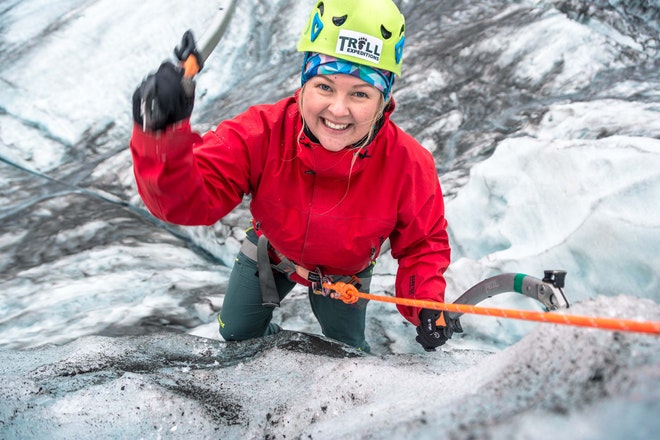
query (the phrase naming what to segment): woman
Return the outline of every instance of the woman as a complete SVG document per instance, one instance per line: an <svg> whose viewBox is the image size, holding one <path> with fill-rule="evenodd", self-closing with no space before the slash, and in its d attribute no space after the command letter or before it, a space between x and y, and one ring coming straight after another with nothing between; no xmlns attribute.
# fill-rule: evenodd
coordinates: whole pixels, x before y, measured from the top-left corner
<svg viewBox="0 0 660 440"><path fill-rule="evenodd" d="M297 47L304 55L300 88L293 95L274 104L256 105L201 137L190 128L194 89L178 67L166 62L137 89L133 101L134 125L131 147L139 192L152 214L166 221L183 225L212 225L236 207L248 193L251 197L250 208L253 220L230 276L219 320L221 334L225 340L243 340L278 332L280 327L271 323L274 307L299 283L309 286L310 305L326 336L369 352L365 334L366 300L349 305L328 296L323 282L349 281L366 292L383 242L389 238L393 257L397 259L396 296L443 302L446 283L443 276L450 260L443 199L432 155L389 119L395 107L391 94L395 74L400 76L405 32L404 18L392 0L324 0L316 3ZM434 350L461 328L458 321L446 322L438 311L400 306L398 311L417 328L417 341L428 351Z"/></svg>

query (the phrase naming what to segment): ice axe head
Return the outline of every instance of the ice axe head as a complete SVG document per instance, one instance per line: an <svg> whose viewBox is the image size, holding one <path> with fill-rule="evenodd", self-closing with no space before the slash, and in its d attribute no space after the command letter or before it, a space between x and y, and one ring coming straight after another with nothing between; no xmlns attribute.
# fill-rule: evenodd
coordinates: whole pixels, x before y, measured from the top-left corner
<svg viewBox="0 0 660 440"><path fill-rule="evenodd" d="M184 70L184 76L191 78L193 77L202 70L204 63L202 58L197 49L194 37L191 30L187 30L183 36L180 45L173 50L176 57L180 62Z"/></svg>

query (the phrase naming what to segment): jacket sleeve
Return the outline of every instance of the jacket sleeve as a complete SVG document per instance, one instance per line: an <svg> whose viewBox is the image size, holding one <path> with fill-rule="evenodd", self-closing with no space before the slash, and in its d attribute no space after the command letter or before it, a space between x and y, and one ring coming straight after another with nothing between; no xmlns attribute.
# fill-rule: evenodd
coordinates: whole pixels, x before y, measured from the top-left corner
<svg viewBox="0 0 660 440"><path fill-rule="evenodd" d="M443 302L446 285L444 274L450 263L450 248L447 231L447 224L444 214L444 205L443 196L432 156L424 149L424 153L416 165L411 166L410 180L402 187L404 196L400 198L399 217L396 228L390 237L392 248L392 256L398 260L398 269L395 284L397 297ZM419 326L419 308L398 305L397 308L404 317L415 326Z"/></svg>
<svg viewBox="0 0 660 440"><path fill-rule="evenodd" d="M165 221L182 225L210 225L216 222L238 205L249 190L249 162L248 153L237 136L219 135L219 130L209 132L203 137L191 131L190 124L188 120L157 133L144 132L138 124L134 124L130 147L134 164L134 172L139 193L146 206L153 215Z"/></svg>

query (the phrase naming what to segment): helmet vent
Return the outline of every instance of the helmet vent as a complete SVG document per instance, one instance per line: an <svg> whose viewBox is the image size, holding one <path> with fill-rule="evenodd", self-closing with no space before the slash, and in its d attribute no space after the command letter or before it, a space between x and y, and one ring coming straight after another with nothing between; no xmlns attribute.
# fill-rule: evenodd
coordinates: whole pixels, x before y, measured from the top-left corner
<svg viewBox="0 0 660 440"><path fill-rule="evenodd" d="M388 39L391 38L392 34L391 32L386 29L382 24L381 27L381 33L384 39Z"/></svg>
<svg viewBox="0 0 660 440"><path fill-rule="evenodd" d="M339 27L340 26L341 26L345 23L347 19L347 15L343 15L345 16L337 17L333 17L332 20L333 24L334 24Z"/></svg>
<svg viewBox="0 0 660 440"><path fill-rule="evenodd" d="M317 4L317 8L319 11L321 16L325 15L324 14L324 2L322 1Z"/></svg>
<svg viewBox="0 0 660 440"><path fill-rule="evenodd" d="M405 30L405 24L401 26L400 32L400 36L404 34Z"/></svg>

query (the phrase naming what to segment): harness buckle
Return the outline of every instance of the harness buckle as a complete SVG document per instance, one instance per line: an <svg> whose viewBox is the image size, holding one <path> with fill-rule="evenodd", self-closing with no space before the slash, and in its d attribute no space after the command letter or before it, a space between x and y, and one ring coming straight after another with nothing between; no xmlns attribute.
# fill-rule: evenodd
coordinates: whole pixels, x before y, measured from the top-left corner
<svg viewBox="0 0 660 440"><path fill-rule="evenodd" d="M332 290L325 287L325 284L328 284L332 282L331 277L324 275L319 266L313 271L309 271L308 279L311 283L311 287L314 294L328 296L332 294Z"/></svg>

